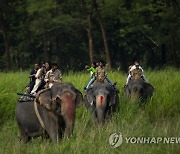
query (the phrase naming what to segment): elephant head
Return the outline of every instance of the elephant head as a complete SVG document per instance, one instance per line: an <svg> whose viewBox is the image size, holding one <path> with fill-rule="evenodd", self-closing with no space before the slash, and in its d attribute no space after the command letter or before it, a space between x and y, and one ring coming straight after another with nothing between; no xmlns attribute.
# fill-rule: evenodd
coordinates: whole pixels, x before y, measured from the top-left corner
<svg viewBox="0 0 180 154"><path fill-rule="evenodd" d="M55 83L51 88L46 91L39 94L37 98L40 103L41 104L46 106L47 103L50 107L49 113L52 118L58 123L58 127L60 125L64 125L65 132L66 132L68 137L72 134L75 120L75 109L80 106L83 102L83 97L80 91L76 89L75 89L73 85L69 83Z"/></svg>
<svg viewBox="0 0 180 154"><path fill-rule="evenodd" d="M131 98L131 100L135 100L140 99L142 101L143 101L149 97L151 97L153 94L154 89L152 85L146 82L141 79L137 80L132 79L132 81L131 79L125 89L125 92L127 96Z"/></svg>
<svg viewBox="0 0 180 154"><path fill-rule="evenodd" d="M110 113L117 103L117 98L118 96L114 88L107 83L97 83L92 87L94 88L89 89L86 96L86 106L87 108L91 108L93 114L93 118L95 118L99 123L103 123L104 122L107 115L110 114Z"/></svg>

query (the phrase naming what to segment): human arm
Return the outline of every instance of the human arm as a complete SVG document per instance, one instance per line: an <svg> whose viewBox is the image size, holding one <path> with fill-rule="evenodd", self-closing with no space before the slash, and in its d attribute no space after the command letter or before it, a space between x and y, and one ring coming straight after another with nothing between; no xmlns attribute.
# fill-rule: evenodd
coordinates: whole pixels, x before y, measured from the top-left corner
<svg viewBox="0 0 180 154"><path fill-rule="evenodd" d="M35 70L32 70L29 75L29 78L35 77L36 74Z"/></svg>
<svg viewBox="0 0 180 154"><path fill-rule="evenodd" d="M58 69L59 73L58 77L60 81L61 83L62 81L62 75L60 71Z"/></svg>
<svg viewBox="0 0 180 154"><path fill-rule="evenodd" d="M35 76L38 80L39 79L42 77L42 73L43 69L41 68L40 70L39 68Z"/></svg>
<svg viewBox="0 0 180 154"><path fill-rule="evenodd" d="M60 71L58 70L56 70L56 71L53 78L53 82L60 82L58 81L62 82L62 75Z"/></svg>
<svg viewBox="0 0 180 154"><path fill-rule="evenodd" d="M85 69L89 69L90 67L87 65L85 65Z"/></svg>
<svg viewBox="0 0 180 154"><path fill-rule="evenodd" d="M144 73L144 71L140 65L139 68L142 72L143 75Z"/></svg>
<svg viewBox="0 0 180 154"><path fill-rule="evenodd" d="M94 72L94 71L93 67L89 67L91 68L87 68L87 71L91 72L90 71Z"/></svg>
<svg viewBox="0 0 180 154"><path fill-rule="evenodd" d="M47 82L49 82L49 70L45 75L44 81Z"/></svg>

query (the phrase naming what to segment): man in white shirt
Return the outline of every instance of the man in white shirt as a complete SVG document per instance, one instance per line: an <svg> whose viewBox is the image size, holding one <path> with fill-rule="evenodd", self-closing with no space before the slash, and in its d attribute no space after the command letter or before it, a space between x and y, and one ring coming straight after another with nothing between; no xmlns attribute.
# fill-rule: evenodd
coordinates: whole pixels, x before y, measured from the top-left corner
<svg viewBox="0 0 180 154"><path fill-rule="evenodd" d="M47 84L46 88L47 86L47 88L51 88L55 81L56 82L62 82L62 76L60 71L59 71L56 63L53 63L52 65L52 69L47 72L45 76L45 79L44 79Z"/></svg>
<svg viewBox="0 0 180 154"><path fill-rule="evenodd" d="M35 84L31 92L32 95L36 95L36 93L38 89L41 84L43 79L44 79L44 73L46 69L44 64L41 65L43 66L39 69L38 70L35 76L36 79Z"/></svg>

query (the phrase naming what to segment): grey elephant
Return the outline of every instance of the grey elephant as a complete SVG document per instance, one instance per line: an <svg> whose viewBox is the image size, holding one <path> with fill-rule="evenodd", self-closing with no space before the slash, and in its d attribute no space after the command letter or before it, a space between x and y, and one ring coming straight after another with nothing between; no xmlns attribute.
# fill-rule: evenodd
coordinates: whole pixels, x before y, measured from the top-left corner
<svg viewBox="0 0 180 154"><path fill-rule="evenodd" d="M85 98L85 104L87 109L91 110L92 114L94 120L101 124L104 123L104 122L108 115L109 115L114 111L115 111L117 105L119 100L118 93L118 91L112 86L108 83L104 83L96 82L93 87L87 90L87 92Z"/></svg>
<svg viewBox="0 0 180 154"><path fill-rule="evenodd" d="M83 98L81 92L75 88L72 84L68 83L56 83L50 88L52 89L47 89L40 92L35 100L36 101L29 100L21 102L22 101L18 101L16 107L16 120L19 128L20 134L20 139L24 142L28 142L33 137L42 136L49 137L52 141L56 142L60 140L64 135L64 133L66 133L68 138L71 134L72 134L75 120L75 111L76 107L80 106L83 102L82 103ZM47 103L50 105L50 109L48 109L43 105Z"/></svg>
<svg viewBox="0 0 180 154"><path fill-rule="evenodd" d="M154 91L154 87L150 84L146 82L141 78L137 79L132 79L130 80L125 88L125 92L126 96L131 98L131 100L135 100L140 99L141 101L142 102L143 102L148 98L152 97Z"/></svg>

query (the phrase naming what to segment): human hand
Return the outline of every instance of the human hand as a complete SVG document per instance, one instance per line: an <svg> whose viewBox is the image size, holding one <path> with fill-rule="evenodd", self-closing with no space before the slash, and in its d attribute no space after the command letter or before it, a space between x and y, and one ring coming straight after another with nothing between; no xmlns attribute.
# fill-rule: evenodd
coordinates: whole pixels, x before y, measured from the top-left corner
<svg viewBox="0 0 180 154"><path fill-rule="evenodd" d="M90 67L87 65L85 65L85 69L88 69Z"/></svg>

